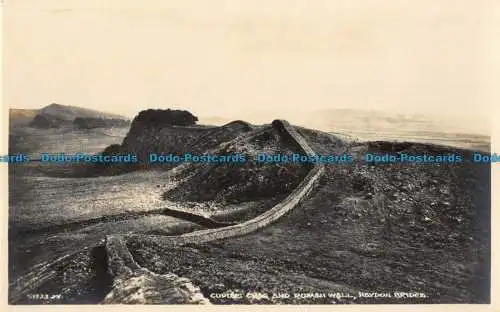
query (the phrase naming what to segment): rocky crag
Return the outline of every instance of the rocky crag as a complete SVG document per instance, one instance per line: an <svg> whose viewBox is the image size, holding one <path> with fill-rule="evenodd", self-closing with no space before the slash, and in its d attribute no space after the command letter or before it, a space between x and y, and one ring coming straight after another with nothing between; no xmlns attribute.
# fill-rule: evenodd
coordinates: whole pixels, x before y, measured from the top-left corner
<svg viewBox="0 0 500 312"><path fill-rule="evenodd" d="M201 154L220 145L220 144L234 139L238 136L253 130L253 125L240 121L235 121L219 127L196 125L198 118L187 111L166 109L168 110L149 110L141 111L133 120L128 133L121 144L109 146L103 153L118 155L135 154L139 161L134 164L97 165L87 171L88 175L109 175L120 174L140 169L159 168L167 170L177 165L176 163L150 163L149 154L180 155L186 153Z"/></svg>

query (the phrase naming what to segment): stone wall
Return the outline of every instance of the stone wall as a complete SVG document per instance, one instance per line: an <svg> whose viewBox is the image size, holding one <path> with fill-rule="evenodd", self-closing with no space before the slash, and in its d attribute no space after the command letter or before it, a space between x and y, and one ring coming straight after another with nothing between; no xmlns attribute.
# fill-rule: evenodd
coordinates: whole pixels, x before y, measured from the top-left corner
<svg viewBox="0 0 500 312"><path fill-rule="evenodd" d="M105 241L108 258L109 269L115 277L117 284L121 281L126 284L120 285L115 289L122 289L124 285L137 285L137 277L144 281L143 286L137 288L141 293L146 289L155 289L158 281L165 285L164 280L172 281L173 289L177 289L178 284L191 285L190 283L175 276L163 276L155 275L143 268L139 267L126 247L126 239L135 237L142 239L148 238L154 240L160 244L171 245L181 245L189 243L198 243L245 235L265 227L274 222L298 205L313 188L315 184L320 178L324 171L324 166L320 164L315 164L306 177L289 196L266 212L244 223L220 228L197 231L178 236L140 235L113 235L107 236ZM34 291L42 284L52 278L54 268L62 265L78 252L74 252L49 263L35 268L31 273L10 284L12 290L9 299L9 303L14 303L22 298L26 293ZM283 120L275 120L272 125L281 129L280 133L296 142L301 151L309 155L315 154L304 138L298 134L290 124ZM194 291L184 292L178 292L179 301L194 303L209 303L206 299L201 296L199 290L192 287ZM115 291L107 295L105 303L122 303L132 298L136 298L136 292L122 294ZM170 298L151 293L143 299L149 302L164 302ZM246 133L241 136L225 143L244 142L254 136Z"/></svg>
<svg viewBox="0 0 500 312"><path fill-rule="evenodd" d="M299 202L306 197L324 172L324 165L320 164L315 164L308 174L289 196L266 212L246 222L236 225L221 228L204 230L197 231L176 236L152 236L159 244L174 245L181 245L191 243L199 243L239 236L245 235L267 226L275 221L298 205ZM308 155L314 155L315 153L304 138L285 120L275 120L272 124L281 134L294 141L300 148L302 152ZM140 235L128 235L128 237L145 237Z"/></svg>

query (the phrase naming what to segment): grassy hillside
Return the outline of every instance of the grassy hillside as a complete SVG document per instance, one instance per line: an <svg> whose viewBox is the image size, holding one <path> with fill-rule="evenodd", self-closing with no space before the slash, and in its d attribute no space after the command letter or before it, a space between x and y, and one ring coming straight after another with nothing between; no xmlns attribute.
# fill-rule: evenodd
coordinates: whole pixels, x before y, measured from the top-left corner
<svg viewBox="0 0 500 312"><path fill-rule="evenodd" d="M48 115L59 118L64 120L73 121L77 117L105 118L112 118L127 119L126 117L116 114L109 113L76 106L65 105L53 103L39 110L39 114L44 115Z"/></svg>
<svg viewBox="0 0 500 312"><path fill-rule="evenodd" d="M31 126L39 128L50 128L51 126L71 125L76 118L98 119L97 120L102 119L127 122L126 126L128 126L128 122L126 117L118 115L80 107L57 104L53 103L40 109L19 109L9 108L9 122L11 129L20 127Z"/></svg>
<svg viewBox="0 0 500 312"><path fill-rule="evenodd" d="M275 224L255 233L242 237L164 250L150 240L132 241L129 245L140 264L158 273L172 272L190 279L201 288L206 296L213 292L253 290L266 293L325 292L344 291L357 297L358 291L377 292L409 291L426 293L427 299L378 299L360 298L342 299L276 299L271 302L290 303L320 303L343 302L370 303L400 303L423 302L432 303L485 302L489 301L490 239L490 167L468 163L454 164L401 164L371 165L357 160L353 165L327 165L327 170L318 187L302 205ZM432 154L459 152L467 155L468 151L421 144L361 143L352 149L358 151L385 152L389 149L417 153L426 152ZM321 135L302 130L314 145L321 142ZM252 300L213 299L218 303L251 303Z"/></svg>
<svg viewBox="0 0 500 312"><path fill-rule="evenodd" d="M227 155L242 154L246 156L247 162L241 164L235 163L224 163L220 164L206 163L193 163L186 166L181 174L187 173L189 176L173 189L164 193L164 198L177 201L195 201L199 202L212 201L220 205L229 204L234 204L271 198L277 196L284 196L292 191L308 173L310 166L294 163L287 164L281 163L258 163L254 160L262 153L266 153L270 155L279 153L288 154L301 152L295 147L283 140L274 128L267 126L264 131L258 130L259 134L244 143L238 142L227 144L212 154L219 155Z"/></svg>

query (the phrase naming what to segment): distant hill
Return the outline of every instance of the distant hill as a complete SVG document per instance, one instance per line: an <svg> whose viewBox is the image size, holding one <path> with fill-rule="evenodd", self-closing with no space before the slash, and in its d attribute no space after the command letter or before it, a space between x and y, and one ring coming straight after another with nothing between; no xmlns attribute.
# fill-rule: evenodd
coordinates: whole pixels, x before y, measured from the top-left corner
<svg viewBox="0 0 500 312"><path fill-rule="evenodd" d="M76 118L85 118L123 120L127 120L126 117L115 114L103 112L85 108L53 103L37 111L29 123L30 126L35 127L43 128L58 127L64 124L72 125Z"/></svg>
<svg viewBox="0 0 500 312"><path fill-rule="evenodd" d="M73 121L77 117L105 118L111 118L128 119L125 117L120 115L109 113L99 111L81 107L65 105L53 103L43 108L39 112L39 114L46 115L50 115L64 120Z"/></svg>
<svg viewBox="0 0 500 312"><path fill-rule="evenodd" d="M11 109L13 108L9 109L9 122L10 126L14 126L25 125L29 124L33 119L39 112L41 110L35 109Z"/></svg>
<svg viewBox="0 0 500 312"><path fill-rule="evenodd" d="M295 124L329 132L332 131L348 133L352 132L358 134L369 132L372 134L381 133L381 134L402 132L407 133L411 132L425 134L429 132L440 133L470 134L481 135L490 135L490 126L489 121L478 117L468 116L459 116L450 114L445 116L434 115L430 114L403 114L395 112L386 112L374 110L338 109L329 109L317 111L305 112L286 118Z"/></svg>

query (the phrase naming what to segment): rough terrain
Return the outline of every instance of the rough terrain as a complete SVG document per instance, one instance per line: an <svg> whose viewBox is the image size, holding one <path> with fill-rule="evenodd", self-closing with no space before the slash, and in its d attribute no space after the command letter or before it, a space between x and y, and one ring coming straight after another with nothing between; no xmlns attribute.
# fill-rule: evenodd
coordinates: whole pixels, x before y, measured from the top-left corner
<svg viewBox="0 0 500 312"><path fill-rule="evenodd" d="M16 229L34 233L50 223L57 232L27 236L14 243L10 253L23 268L12 274L10 301L16 303L41 303L26 297L30 292L63 294L60 299L47 300L43 303L173 303L354 303L489 303L490 237L490 166L467 163L457 164L368 164L357 158L353 164L330 164L322 166L252 166L228 167L185 164L168 171L142 171L130 173L118 172L120 176L66 179L17 177L19 192L14 197L11 223ZM456 152L467 155L469 150L417 143L349 142L337 136L299 127L292 128L298 135L289 142L274 124L256 127L239 121L220 127L163 127L130 131L119 147L126 151L144 153L162 150L162 146L170 146L176 152L207 152L241 152L251 155L263 150L270 152L300 150L301 142L318 154L350 152L359 156L366 152L396 153L400 152L439 154ZM89 201L89 194L82 194L80 203L69 197L57 210L49 204L37 206L46 208L30 221L29 214L38 203L32 198L42 198L57 188L31 189L39 195L22 197L22 191L44 180L50 185L54 182L68 189L95 188L95 201ZM245 298L237 300L213 296L227 292L252 293L343 293L353 295L346 298ZM237 223L212 229L202 225L164 215L163 205L205 216L208 220ZM403 291L424 293L427 298L413 299L382 298L374 299L357 297L360 292L388 292ZM19 259L28 257L23 249L40 243L60 258L52 262L40 251L33 251L32 259L23 265ZM99 192L100 188L111 188L116 191L112 201L122 203L116 206L97 203L111 193L111 189ZM119 212L124 206L134 218L122 218ZM58 231L76 220L77 227L67 227L67 234ZM61 215L56 214L72 206L76 207ZM53 199L59 202L60 193L56 192ZM238 180L233 189L227 183ZM170 244L183 237L181 244ZM136 215L146 211L152 215Z"/></svg>

